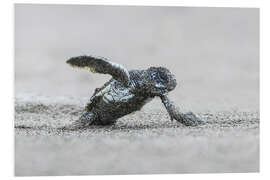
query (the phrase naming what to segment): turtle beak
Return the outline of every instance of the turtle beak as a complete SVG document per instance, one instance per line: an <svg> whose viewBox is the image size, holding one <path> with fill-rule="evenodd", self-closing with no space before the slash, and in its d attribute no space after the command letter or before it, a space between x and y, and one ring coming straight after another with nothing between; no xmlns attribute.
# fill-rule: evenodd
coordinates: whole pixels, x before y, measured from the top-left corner
<svg viewBox="0 0 270 180"><path fill-rule="evenodd" d="M170 79L170 81L168 85L168 90L171 91L174 89L175 89L176 85L177 87L177 82L175 77L173 74Z"/></svg>

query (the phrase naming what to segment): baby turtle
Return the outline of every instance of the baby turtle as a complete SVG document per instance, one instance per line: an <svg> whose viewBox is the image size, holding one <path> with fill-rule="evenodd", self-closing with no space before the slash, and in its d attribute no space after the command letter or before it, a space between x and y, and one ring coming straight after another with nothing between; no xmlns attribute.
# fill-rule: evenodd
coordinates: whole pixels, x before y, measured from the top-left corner
<svg viewBox="0 0 270 180"><path fill-rule="evenodd" d="M169 98L167 94L175 88L177 84L175 77L169 70L163 67L151 67L145 70L131 70L129 71L121 65L112 62L103 57L85 56L71 57L67 62L67 63L73 67L86 69L96 73L109 74L113 77L100 88L96 88L95 91L86 107L83 115L76 121L70 125L60 129L74 130L84 128L86 128L91 125L111 125L115 123L117 119L140 109L155 97L159 97L170 115L171 120L175 119L187 126L194 126L203 123L191 112L184 114L179 112L178 108L174 104Z"/></svg>

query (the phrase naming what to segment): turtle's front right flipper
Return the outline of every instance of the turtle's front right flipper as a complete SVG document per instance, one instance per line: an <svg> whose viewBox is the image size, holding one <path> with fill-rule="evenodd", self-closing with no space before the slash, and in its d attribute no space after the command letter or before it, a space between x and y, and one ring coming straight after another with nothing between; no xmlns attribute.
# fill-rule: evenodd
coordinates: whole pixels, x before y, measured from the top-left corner
<svg viewBox="0 0 270 180"><path fill-rule="evenodd" d="M163 94L160 98L161 98L162 102L164 105L170 116L171 120L175 119L176 120L181 123L187 126L194 126L198 125L203 124L203 120L202 122L198 117L196 117L194 113L190 112L186 113L187 114L181 113L180 114L179 108L168 98L167 94Z"/></svg>
<svg viewBox="0 0 270 180"><path fill-rule="evenodd" d="M128 86L130 83L130 79L128 70L121 65L116 63L111 62L105 58L101 57L89 56L79 56L77 57L73 57L68 60L67 59L67 63L74 67L87 69L88 70L95 73L95 72L105 74L110 74L113 78L117 80L126 86Z"/></svg>

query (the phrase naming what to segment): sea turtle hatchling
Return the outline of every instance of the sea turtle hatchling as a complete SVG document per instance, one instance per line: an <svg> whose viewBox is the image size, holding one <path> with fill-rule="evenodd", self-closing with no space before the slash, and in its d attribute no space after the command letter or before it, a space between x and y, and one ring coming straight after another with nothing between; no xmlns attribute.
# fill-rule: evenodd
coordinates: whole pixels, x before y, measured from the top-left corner
<svg viewBox="0 0 270 180"><path fill-rule="evenodd" d="M155 97L159 97L170 115L171 120L175 119L179 122L187 126L195 126L200 124L203 122L199 119L191 112L185 114L180 113L178 109L169 98L167 94L175 88L177 84L175 77L167 68L161 67L151 67L145 70L131 70L129 71L121 65L112 62L103 57L85 56L71 57L67 62L67 63L73 67L86 69L96 73L109 74L113 77L100 88L96 88L95 91L87 105L83 114L79 119L70 125L60 128L62 129L73 130L85 128L89 127L91 125L111 125L115 123L117 119L140 109Z"/></svg>

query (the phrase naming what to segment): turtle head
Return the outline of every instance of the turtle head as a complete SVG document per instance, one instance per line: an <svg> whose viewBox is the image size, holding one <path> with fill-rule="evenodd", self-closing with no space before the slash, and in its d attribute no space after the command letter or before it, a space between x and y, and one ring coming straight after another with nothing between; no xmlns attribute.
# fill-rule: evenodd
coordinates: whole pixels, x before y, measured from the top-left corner
<svg viewBox="0 0 270 180"><path fill-rule="evenodd" d="M151 89L150 90L150 93L154 95L158 95L158 96L173 90L176 87L177 83L175 77L167 68L161 67L149 67L151 68L147 69L149 75L150 81L149 85L151 86L147 88Z"/></svg>

